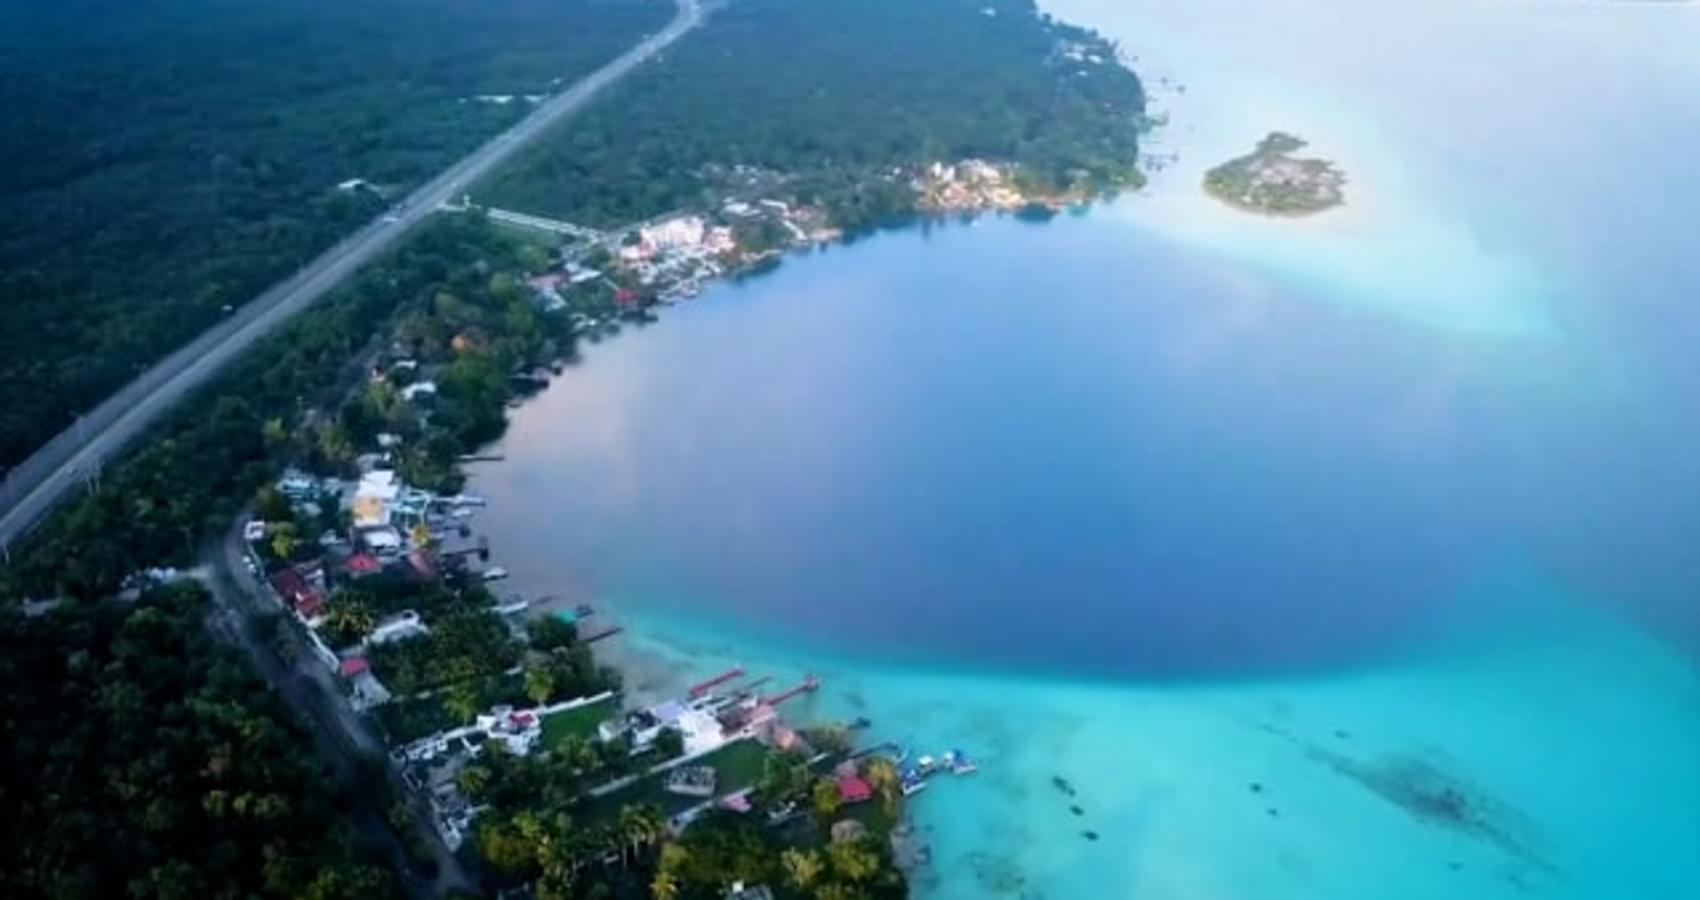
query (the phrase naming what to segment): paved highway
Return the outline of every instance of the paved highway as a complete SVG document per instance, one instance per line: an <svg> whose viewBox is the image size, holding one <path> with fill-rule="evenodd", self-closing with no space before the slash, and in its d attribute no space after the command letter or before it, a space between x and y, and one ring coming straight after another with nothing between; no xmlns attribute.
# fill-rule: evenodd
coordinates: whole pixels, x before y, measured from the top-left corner
<svg viewBox="0 0 1700 900"><path fill-rule="evenodd" d="M594 96L697 26L703 17L697 0L675 0L679 9L667 27L553 97L513 127L500 134L408 196L396 211L370 223L321 255L294 276L273 287L132 381L14 468L0 487L0 549L10 548L67 493L83 483L172 406L209 379L252 344L323 296L350 274L394 245L404 233L557 123L583 108Z"/></svg>

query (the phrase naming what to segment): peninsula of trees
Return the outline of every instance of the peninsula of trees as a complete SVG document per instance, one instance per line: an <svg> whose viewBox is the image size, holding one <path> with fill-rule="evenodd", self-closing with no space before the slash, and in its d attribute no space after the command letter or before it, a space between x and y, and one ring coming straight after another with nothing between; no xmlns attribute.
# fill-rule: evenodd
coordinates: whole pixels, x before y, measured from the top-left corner
<svg viewBox="0 0 1700 900"><path fill-rule="evenodd" d="M1252 153L1229 161L1206 172L1204 187L1212 196L1237 208L1256 213L1283 216L1300 216L1320 212L1343 203L1344 173L1327 160L1293 156L1307 144L1301 139L1283 132L1272 132L1261 141Z"/></svg>

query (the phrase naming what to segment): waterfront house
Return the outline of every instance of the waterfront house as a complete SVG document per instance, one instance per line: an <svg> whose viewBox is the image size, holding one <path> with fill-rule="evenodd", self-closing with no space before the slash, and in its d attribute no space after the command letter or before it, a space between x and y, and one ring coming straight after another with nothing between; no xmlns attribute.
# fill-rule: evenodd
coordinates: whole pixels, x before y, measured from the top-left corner
<svg viewBox="0 0 1700 900"><path fill-rule="evenodd" d="M841 802L847 805L869 801L873 796L873 789L867 781L858 775L846 775L838 778L836 784Z"/></svg>
<svg viewBox="0 0 1700 900"><path fill-rule="evenodd" d="M355 527L389 526L392 512L391 507L402 489L394 470L374 469L362 475L349 505Z"/></svg>

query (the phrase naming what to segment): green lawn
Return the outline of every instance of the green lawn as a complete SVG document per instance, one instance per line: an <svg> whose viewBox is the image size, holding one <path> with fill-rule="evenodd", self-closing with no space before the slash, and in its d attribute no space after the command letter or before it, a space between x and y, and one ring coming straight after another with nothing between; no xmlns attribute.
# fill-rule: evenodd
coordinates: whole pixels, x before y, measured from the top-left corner
<svg viewBox="0 0 1700 900"><path fill-rule="evenodd" d="M542 739L545 750L556 748L569 737L589 738L594 736L600 724L614 716L617 711L617 698L609 697L604 700L549 715L542 722Z"/></svg>
<svg viewBox="0 0 1700 900"><path fill-rule="evenodd" d="M665 790L666 771L644 778L621 790L596 798L587 798L573 807L571 814L575 822L592 823L613 818L624 805L653 804L669 817L701 802L702 798L683 796ZM715 797L751 786L760 778L769 750L754 739L742 739L727 745L686 765L708 765L716 770L718 777Z"/></svg>

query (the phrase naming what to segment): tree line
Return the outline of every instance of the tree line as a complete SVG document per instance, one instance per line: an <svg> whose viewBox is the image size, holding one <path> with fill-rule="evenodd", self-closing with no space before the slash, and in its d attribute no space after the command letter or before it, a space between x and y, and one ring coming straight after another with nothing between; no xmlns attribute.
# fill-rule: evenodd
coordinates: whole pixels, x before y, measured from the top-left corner
<svg viewBox="0 0 1700 900"><path fill-rule="evenodd" d="M0 407L0 473L156 360L295 269L530 108L522 95L543 93L608 61L667 20L674 7L666 0L390 0L310 4L281 0L18 0L0 5L0 106L7 114L0 154L0 375L9 402ZM512 102L479 101L478 95L516 96ZM355 178L374 188L337 189Z"/></svg>
<svg viewBox="0 0 1700 900"><path fill-rule="evenodd" d="M384 898L396 894L390 874L358 850L344 819L346 803L308 749L305 737L233 652L213 644L203 628L204 596L194 585L158 590L132 604L108 602L25 616L16 607L0 608L0 722L6 723L0 768L0 895L19 900L124 897L140 900L188 900L192 898Z"/></svg>
<svg viewBox="0 0 1700 900"><path fill-rule="evenodd" d="M722 175L729 166L751 166L788 175L801 200L826 206L840 226L854 228L911 212L913 197L904 185L882 178L894 167L978 157L1018 164L1040 188L1117 187L1137 183L1138 140L1145 126L1143 86L1132 72L1115 63L1115 47L1092 32L1048 19L1028 0L737 0L714 12L702 30L667 52L665 58L612 89L608 97L474 189L474 200L600 226L628 223L681 207L715 208L728 185Z"/></svg>

